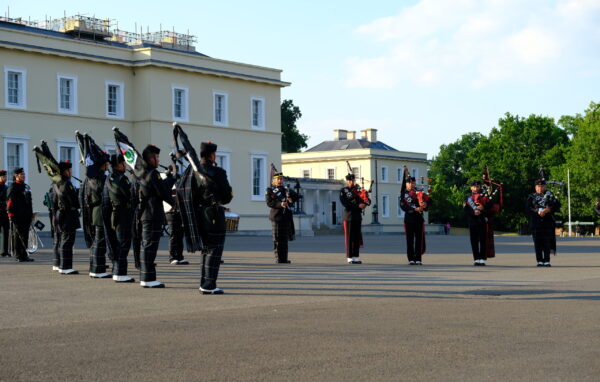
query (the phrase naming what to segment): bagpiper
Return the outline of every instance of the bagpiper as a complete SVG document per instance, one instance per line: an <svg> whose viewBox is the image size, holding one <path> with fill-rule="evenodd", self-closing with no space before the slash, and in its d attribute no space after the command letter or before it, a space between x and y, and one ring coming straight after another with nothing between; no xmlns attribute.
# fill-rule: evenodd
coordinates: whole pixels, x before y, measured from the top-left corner
<svg viewBox="0 0 600 382"><path fill-rule="evenodd" d="M76 230L80 228L79 213L80 206L77 192L74 187L71 181L72 173L72 164L69 162L59 162L58 165L60 176L60 180L52 185L51 202L54 208L55 215L52 222L56 241L55 245L58 249L58 255L55 259L53 269L64 275L74 275L80 273L73 268L73 247L76 236Z"/></svg>
<svg viewBox="0 0 600 382"><path fill-rule="evenodd" d="M529 195L526 202L526 214L528 215L536 255L537 267L550 267L550 252L556 254L555 214L560 208L560 203L553 193L546 189L546 181L542 170L540 170L540 176L535 182L535 192Z"/></svg>
<svg viewBox="0 0 600 382"><path fill-rule="evenodd" d="M422 265L422 255L425 253L426 247L423 213L428 210L431 203L431 199L423 190L417 189L415 177L410 176L407 168L404 166L404 180L401 188L400 205L401 209L405 212L404 221L405 231L407 246L407 257L410 265Z"/></svg>
<svg viewBox="0 0 600 382"><path fill-rule="evenodd" d="M9 230L10 226L8 217L7 212L7 193L8 187L6 186L7 176L7 172L4 170L0 170L0 229L1 233L0 238L1 243L0 250L0 256L5 257L10 255L8 250L9 234Z"/></svg>
<svg viewBox="0 0 600 382"><path fill-rule="evenodd" d="M474 262L474 266L485 266L488 258L488 242L489 216L492 212L494 205L490 198L483 194L482 185L480 181L473 181L470 185L471 194L465 198L464 209L469 228L470 240Z"/></svg>
<svg viewBox="0 0 600 382"><path fill-rule="evenodd" d="M346 185L340 191L340 201L344 208L342 215L342 220L343 224L347 263L352 264L362 264L359 253L360 249L363 245L362 231L362 214L367 205L361 197L357 186L355 182L355 175L352 173L348 173L345 178Z"/></svg>
<svg viewBox="0 0 600 382"><path fill-rule="evenodd" d="M26 250L28 241L30 228L34 215L33 216L31 189L25 182L26 175L23 168L16 168L14 171L14 182L8 187L7 196L7 212L10 223L10 239L12 243L13 250L12 254L18 262L30 262L35 260L30 258Z"/></svg>
<svg viewBox="0 0 600 382"><path fill-rule="evenodd" d="M288 258L288 241L293 241L295 238L295 230L293 218L292 206L298 199L298 195L294 191L283 185L284 176L283 173L278 171L272 163L271 168L272 187L268 187L266 191L266 204L270 208L269 219L272 224L272 234L275 258L275 263L292 263Z"/></svg>
<svg viewBox="0 0 600 382"><path fill-rule="evenodd" d="M112 172L106 183L105 200L108 196L108 200L104 208L107 208L106 214L109 218L108 230L107 234L109 245L113 260L113 281L120 283L128 283L136 281L133 278L128 276L128 254L131 247L133 211L131 191L132 189L130 181L125 173L125 161L123 155L119 154L113 154L110 160Z"/></svg>

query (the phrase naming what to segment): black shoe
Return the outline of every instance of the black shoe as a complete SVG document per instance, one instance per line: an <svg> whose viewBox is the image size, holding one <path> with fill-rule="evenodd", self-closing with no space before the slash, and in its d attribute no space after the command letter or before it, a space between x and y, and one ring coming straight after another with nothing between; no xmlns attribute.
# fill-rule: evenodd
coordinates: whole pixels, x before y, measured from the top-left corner
<svg viewBox="0 0 600 382"><path fill-rule="evenodd" d="M24 258L17 259L18 262L31 262L36 261L32 258L28 257Z"/></svg>
<svg viewBox="0 0 600 382"><path fill-rule="evenodd" d="M289 264L292 262L289 260L277 260L276 263L283 264Z"/></svg>
<svg viewBox="0 0 600 382"><path fill-rule="evenodd" d="M4 253L0 254L1 257L6 257L11 256L7 253Z"/></svg>
<svg viewBox="0 0 600 382"><path fill-rule="evenodd" d="M360 260L355 260L350 263L352 264L362 264L362 261Z"/></svg>

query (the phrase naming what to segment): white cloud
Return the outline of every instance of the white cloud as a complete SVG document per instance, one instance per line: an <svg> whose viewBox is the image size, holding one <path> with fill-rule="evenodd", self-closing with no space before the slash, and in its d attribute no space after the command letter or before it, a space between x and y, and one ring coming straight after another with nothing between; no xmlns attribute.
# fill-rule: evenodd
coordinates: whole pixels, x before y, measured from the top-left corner
<svg viewBox="0 0 600 382"><path fill-rule="evenodd" d="M600 0L556 0L552 2L540 0L422 0L413 6L405 8L397 15L378 19L357 28L355 33L383 49L377 57L351 57L346 60L347 76L344 84L349 87L378 88L393 88L402 83L432 86L449 82L467 84L473 87L481 87L503 80L532 81L544 81L565 73L572 73L575 67L582 72L600 74L597 64L600 57Z"/></svg>

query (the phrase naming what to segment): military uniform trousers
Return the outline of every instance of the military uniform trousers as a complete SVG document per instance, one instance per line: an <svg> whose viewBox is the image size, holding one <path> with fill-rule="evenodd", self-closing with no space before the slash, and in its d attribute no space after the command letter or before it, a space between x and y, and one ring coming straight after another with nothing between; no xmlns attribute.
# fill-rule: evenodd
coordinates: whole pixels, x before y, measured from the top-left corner
<svg viewBox="0 0 600 382"><path fill-rule="evenodd" d="M423 222L416 221L418 222L405 222L405 229L407 248L407 255L408 261L422 261L422 255L425 251L424 230L424 226Z"/></svg>
<svg viewBox="0 0 600 382"><path fill-rule="evenodd" d="M0 211L0 229L1 233L0 237L1 245L0 250L0 254L4 255L8 255L9 232L10 226L8 217L5 211Z"/></svg>
<svg viewBox="0 0 600 382"><path fill-rule="evenodd" d="M22 260L28 258L28 254L26 250L29 236L29 232L30 226L26 224L18 224L13 222L11 232L10 239L13 243L13 251L12 255L15 256L16 260Z"/></svg>
<svg viewBox="0 0 600 382"><path fill-rule="evenodd" d="M361 230L362 220L354 220L344 220L343 222L344 234L346 253L347 258L359 257L359 251L362 244L362 234Z"/></svg>
<svg viewBox="0 0 600 382"><path fill-rule="evenodd" d="M532 229L532 234L536 256L536 262L550 262L550 255L554 238L553 232L555 227L538 227Z"/></svg>
<svg viewBox="0 0 600 382"><path fill-rule="evenodd" d="M223 207L202 207L200 213L200 223L199 227L203 244L202 257L202 264L201 281L200 286L204 289L215 289L221 262L226 233L226 225Z"/></svg>
<svg viewBox="0 0 600 382"><path fill-rule="evenodd" d="M291 226L289 220L284 219L279 222L272 221L272 236L274 245L274 249L275 259L280 262L284 262L288 260L288 245L290 230Z"/></svg>
<svg viewBox="0 0 600 382"><path fill-rule="evenodd" d="M131 226L132 228L131 218L126 217L119 223L115 229L116 238L116 242L113 248L114 253L113 258L113 275L122 276L127 275L128 269L128 254L131 247Z"/></svg>
<svg viewBox="0 0 600 382"><path fill-rule="evenodd" d="M140 263L140 280L145 282L156 281L156 276L155 261L161 235L162 231L162 219L155 219L153 220L144 220L142 223L142 237Z"/></svg>
<svg viewBox="0 0 600 382"><path fill-rule="evenodd" d="M469 225L470 241L474 260L486 260L487 258L486 252L487 246L487 225L484 223L480 224Z"/></svg>
<svg viewBox="0 0 600 382"><path fill-rule="evenodd" d="M166 213L166 218L169 228L169 254L170 256L169 261L178 260L183 260L183 250L184 230L180 213L176 212L174 213Z"/></svg>
<svg viewBox="0 0 600 382"><path fill-rule="evenodd" d="M94 240L91 248L90 249L90 265L89 272L94 273L104 273L107 271L106 258L106 240L104 227L95 225L94 227L95 231Z"/></svg>
<svg viewBox="0 0 600 382"><path fill-rule="evenodd" d="M58 245L59 261L57 265L56 260L54 265L59 266L60 269L73 269L73 246L75 241L76 233L75 229L70 231L55 231L55 237Z"/></svg>

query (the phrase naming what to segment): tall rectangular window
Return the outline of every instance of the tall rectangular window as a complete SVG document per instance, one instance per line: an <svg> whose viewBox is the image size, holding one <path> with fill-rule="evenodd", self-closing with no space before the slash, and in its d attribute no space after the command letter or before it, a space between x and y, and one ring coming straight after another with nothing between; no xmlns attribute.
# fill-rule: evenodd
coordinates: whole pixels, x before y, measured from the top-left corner
<svg viewBox="0 0 600 382"><path fill-rule="evenodd" d="M188 90L186 87L178 86L172 86L173 110L173 120L184 122L188 122Z"/></svg>
<svg viewBox="0 0 600 382"><path fill-rule="evenodd" d="M58 89L58 112L62 113L66 113L73 114L77 113L77 78L72 76L68 76L59 74L57 75Z"/></svg>
<svg viewBox="0 0 600 382"><path fill-rule="evenodd" d="M302 170L302 177L305 178L310 178L310 169L306 169Z"/></svg>
<svg viewBox="0 0 600 382"><path fill-rule="evenodd" d="M28 175L28 142L30 137L13 136L9 135L3 135L3 146L2 155L3 165L0 165L9 172L11 172L16 168L23 168Z"/></svg>
<svg viewBox="0 0 600 382"><path fill-rule="evenodd" d="M26 109L26 70L22 69L4 67L5 79L5 107L9 108L13 108Z"/></svg>
<svg viewBox="0 0 600 382"><path fill-rule="evenodd" d="M399 194L397 197L397 216L400 217L404 217L404 212L401 207L401 197Z"/></svg>
<svg viewBox="0 0 600 382"><path fill-rule="evenodd" d="M388 167L386 166L381 166L381 181L383 182L387 182L388 180Z"/></svg>
<svg viewBox="0 0 600 382"><path fill-rule="evenodd" d="M419 173L417 168L413 168L412 171L412 175L415 179L419 177Z"/></svg>
<svg viewBox="0 0 600 382"><path fill-rule="evenodd" d="M124 84L117 82L110 82L106 81L106 116L110 118L124 118Z"/></svg>
<svg viewBox="0 0 600 382"><path fill-rule="evenodd" d="M216 163L218 167L220 167L226 171L229 179L231 178L230 169L230 154L227 152L217 151L216 156Z"/></svg>
<svg viewBox="0 0 600 382"><path fill-rule="evenodd" d="M389 217L390 208L389 199L390 199L389 195L382 195L382 217Z"/></svg>
<svg viewBox="0 0 600 382"><path fill-rule="evenodd" d="M357 180L360 179L360 174L359 167L352 167L352 172Z"/></svg>
<svg viewBox="0 0 600 382"><path fill-rule="evenodd" d="M69 161L72 165L72 173L75 177L79 177L79 166L77 162L77 155L79 155L77 145L74 140L62 139L57 139L58 143L57 145L58 159L60 161ZM79 187L79 182L72 178L71 181L75 187Z"/></svg>
<svg viewBox="0 0 600 382"><path fill-rule="evenodd" d="M252 155L251 159L252 167L251 169L252 173L252 200L264 200L264 196L263 194L266 187L265 174L266 176L266 157L261 155Z"/></svg>
<svg viewBox="0 0 600 382"><path fill-rule="evenodd" d="M327 179L334 180L335 178L335 168L328 168L327 171Z"/></svg>
<svg viewBox="0 0 600 382"><path fill-rule="evenodd" d="M265 129L264 120L264 99L259 97L253 97L251 100L251 127L254 129Z"/></svg>
<svg viewBox="0 0 600 382"><path fill-rule="evenodd" d="M227 126L228 122L227 97L228 99L227 93L217 92L213 92L213 110L214 108L213 117L213 124L220 126Z"/></svg>
<svg viewBox="0 0 600 382"><path fill-rule="evenodd" d="M398 183L402 183L403 179L404 169L399 167L398 169L397 167L397 181Z"/></svg>

